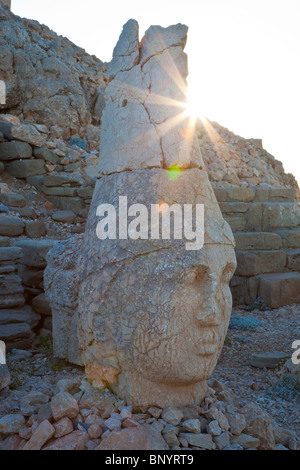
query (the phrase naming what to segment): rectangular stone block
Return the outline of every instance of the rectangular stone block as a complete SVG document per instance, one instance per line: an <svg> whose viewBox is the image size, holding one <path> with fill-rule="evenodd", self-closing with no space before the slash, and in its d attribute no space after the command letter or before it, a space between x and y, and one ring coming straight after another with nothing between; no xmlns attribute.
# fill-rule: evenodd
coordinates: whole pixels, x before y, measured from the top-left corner
<svg viewBox="0 0 300 470"><path fill-rule="evenodd" d="M287 268L292 271L300 271L300 250L289 250L285 253L287 253Z"/></svg>
<svg viewBox="0 0 300 470"><path fill-rule="evenodd" d="M13 246L21 247L23 251L20 263L24 265L29 267L40 268L46 268L46 256L48 252L52 247L57 240L49 239L34 240L30 239L24 239L22 240L16 240L12 242Z"/></svg>
<svg viewBox="0 0 300 470"><path fill-rule="evenodd" d="M262 204L258 203L229 202L224 203L220 203L220 208L224 217L224 218L228 219L229 224L231 225L230 220L233 220L233 226L231 226L233 231L262 231L261 227L262 223ZM238 227L242 227L242 224L233 219L233 217L243 217L245 220L245 224L243 228L236 228Z"/></svg>
<svg viewBox="0 0 300 470"><path fill-rule="evenodd" d="M55 196L72 197L77 196L77 192L76 188L64 187L44 187L43 186L42 191L45 195Z"/></svg>
<svg viewBox="0 0 300 470"><path fill-rule="evenodd" d="M31 307L27 305L15 308L5 309L0 310L0 324L1 326L9 324L22 323L27 323L32 329L38 324L41 317L33 311Z"/></svg>
<svg viewBox="0 0 300 470"><path fill-rule="evenodd" d="M22 249L17 247L0 247L0 262L5 261L12 261L14 262L20 258L21 258L22 253Z"/></svg>
<svg viewBox="0 0 300 470"><path fill-rule="evenodd" d="M263 212L262 215L262 231L273 231L274 229L287 228L291 228L295 227L300 226L300 204L295 202L272 202L261 204Z"/></svg>
<svg viewBox="0 0 300 470"><path fill-rule="evenodd" d="M286 265L286 252L278 250L274 250L272 251L236 251L237 259L237 269L235 274L241 276L254 276L265 273L278 273L283 272Z"/></svg>
<svg viewBox="0 0 300 470"><path fill-rule="evenodd" d="M210 434L206 434L202 433L200 434L186 433L182 433L179 435L188 441L189 445L209 450L213 448L213 442L212 437Z"/></svg>
<svg viewBox="0 0 300 470"><path fill-rule="evenodd" d="M251 202L254 200L255 194L255 189L245 188L228 188L227 192L228 194L228 200L232 202Z"/></svg>
<svg viewBox="0 0 300 470"><path fill-rule="evenodd" d="M42 159L53 164L55 164L57 163L59 159L57 155L53 152L47 148L35 148L34 151L34 156L39 159Z"/></svg>
<svg viewBox="0 0 300 470"><path fill-rule="evenodd" d="M26 200L21 194L7 193L3 193L1 194L0 195L0 203L10 207L16 207L20 208L25 206L26 204Z"/></svg>
<svg viewBox="0 0 300 470"><path fill-rule="evenodd" d="M44 185L48 187L54 187L61 186L64 184L69 184L72 186L79 186L84 183L84 181L80 174L68 174L62 173L64 174L53 175L49 175L45 176L44 181Z"/></svg>
<svg viewBox="0 0 300 470"><path fill-rule="evenodd" d="M252 203L254 204L249 204L249 210L247 216L247 224L246 226L248 231L253 231L258 232L263 231L262 228L262 204L258 203Z"/></svg>
<svg viewBox="0 0 300 470"><path fill-rule="evenodd" d="M45 176L43 175L37 175L35 176L30 176L26 178L26 182L31 185L35 187L40 190L44 184L44 180Z"/></svg>
<svg viewBox="0 0 300 470"><path fill-rule="evenodd" d="M0 216L0 235L3 236L13 237L21 235L24 231L25 224L22 219L17 218L19 217L10 216L2 215L4 216Z"/></svg>
<svg viewBox="0 0 300 470"><path fill-rule="evenodd" d="M78 215L84 214L86 210L85 207L84 203L82 199L78 197L73 197L53 196L47 195L47 199L54 204L54 206L58 209L69 211L73 211L76 214L80 214Z"/></svg>
<svg viewBox="0 0 300 470"><path fill-rule="evenodd" d="M31 157L32 155L32 147L27 143L25 142L11 141L9 142L1 142L0 145L0 160L5 162L7 161L19 159L26 159Z"/></svg>
<svg viewBox="0 0 300 470"><path fill-rule="evenodd" d="M223 202L219 204L222 213L227 215L241 213L243 214L248 212L249 208L249 204L245 203L235 202L227 202L225 203Z"/></svg>
<svg viewBox="0 0 300 470"><path fill-rule="evenodd" d="M0 325L0 336L2 340L6 343L17 339L23 338L27 338L31 336L31 330L30 326L26 323L11 323L13 324Z"/></svg>
<svg viewBox="0 0 300 470"><path fill-rule="evenodd" d="M17 178L25 179L30 176L41 175L46 173L45 164L44 160L33 159L31 160L15 160L5 165L6 171L11 175Z"/></svg>
<svg viewBox="0 0 300 470"><path fill-rule="evenodd" d="M254 302L258 295L258 289L259 281L257 277L247 277L233 276L230 285L233 301L234 305L245 305L243 304L249 305Z"/></svg>
<svg viewBox="0 0 300 470"><path fill-rule="evenodd" d="M14 294L8 294L0 295L0 309L5 309L17 306L21 306L25 303L25 299L23 293L18 293Z"/></svg>
<svg viewBox="0 0 300 470"><path fill-rule="evenodd" d="M280 274L261 275L259 281L259 297L262 298L266 305L272 308L276 308L297 303L300 303L300 273L282 273Z"/></svg>
<svg viewBox="0 0 300 470"><path fill-rule="evenodd" d="M236 233L234 234L236 245L236 249L241 251L248 250L277 250L282 248L282 242L281 237L277 234L272 233L268 232L244 232L240 233Z"/></svg>
<svg viewBox="0 0 300 470"><path fill-rule="evenodd" d="M81 187L83 188L79 188L77 191L78 196L86 200L87 199L91 199L93 195L94 189L95 188L89 187Z"/></svg>
<svg viewBox="0 0 300 470"><path fill-rule="evenodd" d="M286 202L290 201L292 202L296 200L296 188L274 188L269 190L269 200L272 201L279 201Z"/></svg>
<svg viewBox="0 0 300 470"><path fill-rule="evenodd" d="M247 225L246 219L242 216L225 216L224 214L224 218L226 221L230 226L233 232L246 230L246 223Z"/></svg>
<svg viewBox="0 0 300 470"><path fill-rule="evenodd" d="M218 202L227 202L228 200L228 191L227 193L226 188L213 188L216 198Z"/></svg>
<svg viewBox="0 0 300 470"><path fill-rule="evenodd" d="M24 290L22 286L21 278L16 274L4 274L0 275L0 295L13 294L19 294L24 292Z"/></svg>
<svg viewBox="0 0 300 470"><path fill-rule="evenodd" d="M281 237L283 244L286 248L300 248L300 228L294 228L296 229L287 230L281 230L275 232Z"/></svg>
<svg viewBox="0 0 300 470"><path fill-rule="evenodd" d="M256 188L255 193L254 202L267 202L269 199L269 191L268 189L264 189Z"/></svg>

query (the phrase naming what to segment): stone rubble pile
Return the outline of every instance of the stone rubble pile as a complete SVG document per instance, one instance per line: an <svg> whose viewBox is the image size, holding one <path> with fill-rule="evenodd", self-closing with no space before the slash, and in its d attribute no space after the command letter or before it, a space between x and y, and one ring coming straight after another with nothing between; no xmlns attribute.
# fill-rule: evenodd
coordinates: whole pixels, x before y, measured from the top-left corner
<svg viewBox="0 0 300 470"><path fill-rule="evenodd" d="M281 162L277 160L268 152L263 147L262 140L258 139L246 139L237 135L215 122L203 121L199 120L197 129L200 147L210 180L215 187L251 187L274 188L298 188L297 182L292 174L286 174Z"/></svg>
<svg viewBox="0 0 300 470"><path fill-rule="evenodd" d="M49 130L46 126L22 124L12 115L0 115L0 171L5 171L15 178L24 180L41 191L49 201L53 203L55 207L65 210L72 210L77 214L86 215L90 204L97 172L97 165L98 151L94 150L88 151L81 147L90 148L85 140L78 137L71 139L68 144L60 139L50 139ZM18 205L22 206L21 200Z"/></svg>
<svg viewBox="0 0 300 470"><path fill-rule="evenodd" d="M166 450L246 450L251 449L274 450L300 450L300 441L293 433L277 425L271 416L253 402L241 407L232 391L214 380L207 396L199 406L171 407L164 408L152 407L145 409L132 409L107 390L100 390L92 387L80 376L70 379L63 379L58 382L54 393L49 395L36 391L32 391L21 398L20 406L17 413L0 417L0 449L5 450Z"/></svg>
<svg viewBox="0 0 300 470"><path fill-rule="evenodd" d="M100 123L104 103L103 96L103 90L106 85L106 65L97 58L88 54L66 38L59 36L47 27L35 21L21 18L13 14L7 7L0 3L0 79L6 83L6 104L0 106L7 114L11 112L27 123L38 123L48 125L51 135L69 138L88 125L96 125Z"/></svg>

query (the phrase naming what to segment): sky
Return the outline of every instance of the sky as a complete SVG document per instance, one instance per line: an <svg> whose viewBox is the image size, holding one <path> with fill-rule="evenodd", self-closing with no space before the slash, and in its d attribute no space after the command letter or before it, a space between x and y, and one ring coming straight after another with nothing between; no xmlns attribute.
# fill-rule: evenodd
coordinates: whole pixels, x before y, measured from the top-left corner
<svg viewBox="0 0 300 470"><path fill-rule="evenodd" d="M130 18L135 18L140 23L140 37L151 24L167 26L181 22L189 26L189 33L186 51L189 57L189 96L199 113L246 138L261 138L265 149L282 161L286 171L294 174L300 184L300 148L299 144L300 116L300 0L153 0L149 1L135 0L12 0L12 11L17 15L37 20L98 57L103 61L110 61L113 49L124 24Z"/></svg>

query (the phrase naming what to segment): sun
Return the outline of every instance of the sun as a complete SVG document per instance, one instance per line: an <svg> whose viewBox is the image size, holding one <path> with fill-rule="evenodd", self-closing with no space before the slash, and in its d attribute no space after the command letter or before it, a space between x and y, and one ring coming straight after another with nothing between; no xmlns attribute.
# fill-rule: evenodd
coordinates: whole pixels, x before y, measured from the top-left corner
<svg viewBox="0 0 300 470"><path fill-rule="evenodd" d="M185 105L186 113L190 118L193 123L199 119L204 122L206 119L201 106L201 100L199 95L196 89L189 87L186 93L187 101Z"/></svg>

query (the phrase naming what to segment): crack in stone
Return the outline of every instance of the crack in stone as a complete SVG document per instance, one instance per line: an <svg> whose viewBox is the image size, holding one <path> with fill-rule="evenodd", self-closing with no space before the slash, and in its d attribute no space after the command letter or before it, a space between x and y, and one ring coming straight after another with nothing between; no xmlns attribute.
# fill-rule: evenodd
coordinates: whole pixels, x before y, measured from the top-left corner
<svg viewBox="0 0 300 470"><path fill-rule="evenodd" d="M166 47L160 51L153 54L146 58L144 62L140 64L141 66L142 71L144 66L151 58L152 58L156 56L160 55L167 50L173 47L182 47L182 44L178 43L176 44L172 44ZM141 51L141 46L140 49Z"/></svg>
<svg viewBox="0 0 300 470"><path fill-rule="evenodd" d="M153 126L159 140L159 143L161 151L162 159L161 163L163 168L165 167L165 158L163 149L162 144L162 139L159 135L158 131L156 127L156 124L152 121L151 117L150 112L147 107L145 103L146 103L146 100L142 103L142 104L148 116L150 124ZM144 72L144 78L146 75L149 79L149 85L147 89L148 89L149 93L146 99L149 97L151 93L151 79L149 74L145 74ZM142 71L142 66L141 69Z"/></svg>

